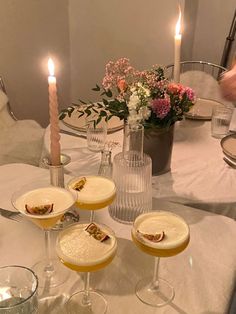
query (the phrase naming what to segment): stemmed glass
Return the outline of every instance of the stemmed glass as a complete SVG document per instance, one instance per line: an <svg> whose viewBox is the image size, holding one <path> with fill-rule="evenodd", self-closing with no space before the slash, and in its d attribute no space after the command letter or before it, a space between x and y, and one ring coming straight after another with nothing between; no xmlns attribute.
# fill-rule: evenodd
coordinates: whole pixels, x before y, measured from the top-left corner
<svg viewBox="0 0 236 314"><path fill-rule="evenodd" d="M37 181L21 187L12 194L12 204L24 216L38 226L44 231L45 249L45 259L35 264L32 268L38 276L40 287L48 286L46 288L55 287L63 283L67 278L68 274L58 261L53 261L51 257L50 230L70 207L75 203L76 194L64 188L51 186L43 182Z"/></svg>
<svg viewBox="0 0 236 314"><path fill-rule="evenodd" d="M152 212L139 215L134 222L131 232L132 239L138 248L147 254L155 256L155 262L153 276L151 277L141 279L137 284L135 288L135 292L138 298L144 303L152 306L159 307L166 305L173 300L175 294L174 289L166 280L160 278L158 273L159 267L160 257L168 257L176 255L183 251L189 243L190 237L189 227L183 218L167 211L152 211Z"/></svg>
<svg viewBox="0 0 236 314"><path fill-rule="evenodd" d="M90 211L90 224L76 224L74 228L70 227L61 233L57 241L57 252L63 264L72 269L78 271L85 272L84 286L84 290L78 292L71 296L68 302L68 308L73 308L75 304L79 310L83 308L84 313L97 313L101 314L106 312L107 306L107 302L101 293L90 291L90 272L100 269L110 263L115 255L117 245L114 234L111 229L104 225L98 224L100 225L94 224L94 211L106 207L112 203L116 194L116 188L114 183L110 178L99 176L87 176L74 178L68 183L68 188L77 191L77 197L76 206L81 209ZM82 243L86 249L74 249L75 255L71 261L70 257L63 251L62 244L64 235L73 231L74 231L74 236L79 238L80 234L84 235ZM104 235L105 234L109 235L108 239L101 242L96 238ZM97 252L89 263L90 255ZM76 246L81 245L81 240L76 241ZM84 230L88 228L92 236L88 236L88 231ZM84 262L78 262L79 260L84 258ZM64 245L66 249L67 244L67 240ZM88 256L82 256L86 253ZM74 261L76 258L77 262Z"/></svg>
<svg viewBox="0 0 236 314"><path fill-rule="evenodd" d="M107 302L103 295L96 291L90 290L89 277L90 272L97 271L107 266L112 261L115 256L117 248L117 241L114 233L107 225L99 224L78 223L68 227L59 233L57 240L56 247L57 254L61 262L70 269L79 272L83 272L85 275L84 289L73 294L69 299L66 305L68 313L88 313L99 314L106 313L107 306Z"/></svg>

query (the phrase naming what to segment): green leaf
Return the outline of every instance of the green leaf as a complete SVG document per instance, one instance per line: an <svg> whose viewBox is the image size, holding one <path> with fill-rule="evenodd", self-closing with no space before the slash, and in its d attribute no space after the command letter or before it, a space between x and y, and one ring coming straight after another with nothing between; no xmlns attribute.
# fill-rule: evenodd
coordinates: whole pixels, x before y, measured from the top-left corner
<svg viewBox="0 0 236 314"><path fill-rule="evenodd" d="M80 99L79 100L82 104L86 104L88 103Z"/></svg>
<svg viewBox="0 0 236 314"><path fill-rule="evenodd" d="M101 90L99 86L99 85L96 84L96 87L91 89L94 91L100 91Z"/></svg>

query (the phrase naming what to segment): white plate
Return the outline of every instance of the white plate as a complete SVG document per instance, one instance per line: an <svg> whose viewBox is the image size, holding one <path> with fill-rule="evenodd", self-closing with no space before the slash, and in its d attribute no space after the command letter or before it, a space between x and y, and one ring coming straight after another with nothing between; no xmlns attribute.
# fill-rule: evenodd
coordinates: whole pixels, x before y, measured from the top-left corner
<svg viewBox="0 0 236 314"><path fill-rule="evenodd" d="M221 105L223 106L223 104L217 101L203 98L198 98L195 103L187 113L185 113L186 118L198 120L211 120L213 107L220 104Z"/></svg>
<svg viewBox="0 0 236 314"><path fill-rule="evenodd" d="M81 132L85 132L86 130L86 114L79 118L80 113L75 109L69 118L69 116L66 116L62 121L65 125L73 129L77 130ZM111 133L119 130L123 128L123 126L124 122L117 117L113 116L108 122L108 133Z"/></svg>
<svg viewBox="0 0 236 314"><path fill-rule="evenodd" d="M221 139L221 146L224 153L228 156L233 159L236 159L236 134L231 134Z"/></svg>

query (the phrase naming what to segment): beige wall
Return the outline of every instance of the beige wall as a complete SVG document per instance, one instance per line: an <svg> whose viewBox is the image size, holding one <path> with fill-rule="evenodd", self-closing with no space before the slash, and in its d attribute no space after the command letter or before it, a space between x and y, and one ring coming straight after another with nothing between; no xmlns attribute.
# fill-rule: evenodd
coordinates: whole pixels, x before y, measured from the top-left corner
<svg viewBox="0 0 236 314"><path fill-rule="evenodd" d="M69 12L70 34L71 60L71 96L73 100L81 99L88 100L97 100L97 94L90 90L96 83L100 83L104 75L105 64L111 60L115 60L121 57L126 57L130 59L133 65L141 69L146 68L158 63L163 65L173 62L175 25L178 17L178 0L149 0L145 1L141 0L111 0L107 1L81 0L70 0ZM184 0L180 2L183 7Z"/></svg>
<svg viewBox="0 0 236 314"><path fill-rule="evenodd" d="M0 62L0 75L4 76L13 110L20 119L30 118L36 120L44 126L48 124L47 59L49 55L53 56L56 63L56 70L60 108L63 108L79 98L86 100L97 100L98 95L90 90L96 83L100 83L104 73L105 64L110 60L114 60L121 57L129 57L133 65L141 69L149 67L153 64L168 64L173 62L174 52L174 39L175 25L178 14L178 0L99 0L0 0L0 29L1 39ZM235 6L235 0L181 0L180 4L184 12L184 22L182 53L182 60L191 59L202 59L212 62L219 63L232 19Z"/></svg>
<svg viewBox="0 0 236 314"><path fill-rule="evenodd" d="M15 113L18 118L29 118L37 120L44 126L48 124L47 65L47 59L49 55L53 56L55 60L57 73L59 98L61 107L65 107L69 102L70 73L69 56L68 4L68 0L0 0L0 34L1 39L0 62L0 73L4 78L12 106Z"/></svg>
<svg viewBox="0 0 236 314"><path fill-rule="evenodd" d="M222 55L226 38L229 32L231 23L233 18L235 7L235 0L199 0L199 4L194 38L193 55L193 59L198 60L202 60L211 62L219 64L221 60Z"/></svg>

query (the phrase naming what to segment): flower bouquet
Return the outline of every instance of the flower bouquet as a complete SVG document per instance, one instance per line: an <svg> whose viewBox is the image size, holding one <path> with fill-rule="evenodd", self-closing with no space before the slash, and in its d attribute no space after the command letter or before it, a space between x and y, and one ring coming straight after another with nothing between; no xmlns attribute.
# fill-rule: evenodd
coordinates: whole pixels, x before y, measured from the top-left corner
<svg viewBox="0 0 236 314"><path fill-rule="evenodd" d="M151 156L153 165L153 174L161 174L170 170L171 151L172 151L174 125L176 121L182 120L185 113L189 111L195 100L195 95L191 88L169 81L165 76L165 69L159 66L153 66L152 69L141 71L135 69L127 58L121 58L114 62L110 61L106 66L105 75L102 82L102 88L98 84L93 90L100 93L101 101L88 104L81 100L82 106L70 107L62 111L59 119L63 119L68 113L69 117L75 109L79 112L78 118L84 115L93 117L98 116L94 121L95 126L103 119L107 122L114 116L131 124L142 124L144 127L144 151Z"/></svg>
<svg viewBox="0 0 236 314"><path fill-rule="evenodd" d="M101 102L88 104L81 100L82 106L77 108L71 107L61 111L60 119L64 118L66 114L70 115L75 109L80 113L79 117L85 114L88 116L93 113L98 114L98 118L94 123L99 123L104 118L107 122L112 116L116 116L123 120L128 120L129 123L142 123L145 129L155 128L160 129L169 127L177 121L183 120L184 113L189 111L195 99L194 93L192 89L179 84L174 83L165 78L164 72L164 68L156 66L149 70L139 71L132 67L128 58L120 58L116 62L110 61L106 66L105 75L102 82L102 88L98 84L93 90L100 93Z"/></svg>

